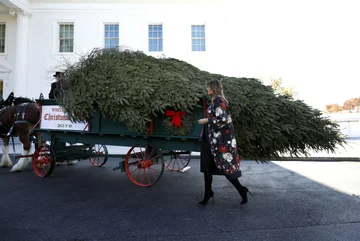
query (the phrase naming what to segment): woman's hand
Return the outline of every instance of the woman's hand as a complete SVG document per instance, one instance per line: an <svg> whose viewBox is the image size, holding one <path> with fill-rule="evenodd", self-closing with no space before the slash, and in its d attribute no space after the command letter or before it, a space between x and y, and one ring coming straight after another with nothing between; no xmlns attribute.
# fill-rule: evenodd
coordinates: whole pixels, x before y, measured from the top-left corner
<svg viewBox="0 0 360 241"><path fill-rule="evenodd" d="M200 124L207 124L208 123L208 119L206 118L202 118L204 119L199 119L198 122Z"/></svg>

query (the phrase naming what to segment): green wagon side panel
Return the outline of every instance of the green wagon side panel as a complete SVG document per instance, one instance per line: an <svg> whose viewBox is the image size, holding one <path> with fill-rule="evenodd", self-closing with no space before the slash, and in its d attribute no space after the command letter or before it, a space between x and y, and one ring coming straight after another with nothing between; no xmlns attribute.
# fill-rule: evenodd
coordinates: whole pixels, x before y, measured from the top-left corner
<svg viewBox="0 0 360 241"><path fill-rule="evenodd" d="M97 144L114 145L123 146L146 145L146 143L150 143L160 149L196 151L200 151L200 146L201 134L203 126L198 124L197 120L204 117L204 106L194 108L194 119L192 131L185 136L173 136L167 131L163 125L163 121L167 118L165 115L160 115L153 119L153 130L152 134L137 133L136 131L129 130L123 122L116 122L106 117L102 116L100 112L96 112L90 124L90 131L49 130L45 129L36 129L36 131L42 131L44 139L47 140L52 141L54 145L65 142L72 143ZM58 105L56 100L42 99L37 100L40 105Z"/></svg>

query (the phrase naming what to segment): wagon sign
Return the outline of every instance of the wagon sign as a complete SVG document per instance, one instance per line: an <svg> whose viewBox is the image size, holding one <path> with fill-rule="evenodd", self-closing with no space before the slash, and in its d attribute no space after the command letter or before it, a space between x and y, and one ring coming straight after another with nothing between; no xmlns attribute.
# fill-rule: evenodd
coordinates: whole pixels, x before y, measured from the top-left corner
<svg viewBox="0 0 360 241"><path fill-rule="evenodd" d="M42 106L41 123L41 129L50 129L67 130L71 130L88 131L88 127L87 123L74 123L69 120L67 114L65 113L63 108L57 105L44 105Z"/></svg>

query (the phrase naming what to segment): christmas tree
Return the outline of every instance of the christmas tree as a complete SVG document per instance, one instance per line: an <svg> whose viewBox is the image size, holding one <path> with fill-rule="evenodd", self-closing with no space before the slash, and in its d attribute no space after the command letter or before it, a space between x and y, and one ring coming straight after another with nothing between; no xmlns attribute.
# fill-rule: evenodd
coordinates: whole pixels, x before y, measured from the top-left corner
<svg viewBox="0 0 360 241"><path fill-rule="evenodd" d="M118 49L94 49L89 54L83 55L75 64L68 64L63 81L61 94L57 97L59 104L63 106L72 121L83 121L90 122L96 110L115 121L124 122L129 129L144 133L150 120L150 115L154 116L161 115L170 107L176 110L191 113L202 97L206 97L205 82L211 79L222 79L225 95L229 102L235 129L239 152L243 157L259 160L278 157L285 153L295 156L302 154L308 155L308 151L327 151L334 152L337 145L343 145L345 141L338 128L337 124L322 116L321 112L307 105L303 101L295 100L290 96L275 94L270 86L263 85L259 80L251 78L234 78L202 71L188 63L172 58L155 58L138 51L122 51Z"/></svg>

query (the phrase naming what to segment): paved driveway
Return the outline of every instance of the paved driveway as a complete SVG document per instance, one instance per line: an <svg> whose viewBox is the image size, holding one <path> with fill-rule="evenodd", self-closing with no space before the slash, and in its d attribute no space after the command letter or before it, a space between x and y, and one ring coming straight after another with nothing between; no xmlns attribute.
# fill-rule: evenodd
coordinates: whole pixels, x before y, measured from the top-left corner
<svg viewBox="0 0 360 241"><path fill-rule="evenodd" d="M0 241L11 241L67 240L71 241L116 240L142 241L163 240L238 240L342 240L360 240L360 162L273 162L269 164L260 164L250 161L243 161L243 177L239 180L250 189L254 196L250 196L248 204L240 206L240 198L231 184L222 177L214 177L215 203L202 208L197 205L203 194L203 179L199 169L199 160L192 160L190 164L192 168L184 173L165 171L160 181L150 188L140 188L130 182L125 174L111 169L117 165L117 160L112 159L102 168L92 167L88 161L84 160L73 166L57 166L50 177L42 179L35 176L30 167L23 173L9 173L9 169L0 169Z"/></svg>

